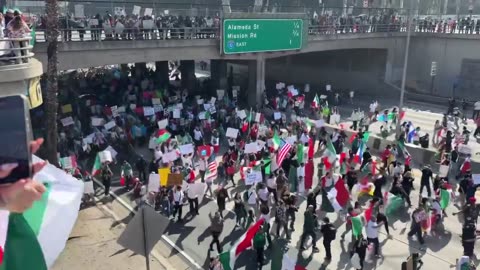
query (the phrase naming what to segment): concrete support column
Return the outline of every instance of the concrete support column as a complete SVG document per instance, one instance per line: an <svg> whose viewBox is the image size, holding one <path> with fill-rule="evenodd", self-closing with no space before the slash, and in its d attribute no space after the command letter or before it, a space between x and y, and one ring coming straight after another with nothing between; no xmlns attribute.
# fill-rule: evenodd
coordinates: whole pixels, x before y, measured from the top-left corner
<svg viewBox="0 0 480 270"><path fill-rule="evenodd" d="M265 65L266 61L262 55L258 55L257 60L249 61L248 66L248 91L247 97L248 105L255 109L263 103L262 97L263 92L265 89Z"/></svg>
<svg viewBox="0 0 480 270"><path fill-rule="evenodd" d="M181 61L180 62L181 82L182 87L188 89L189 91L193 91L196 89L194 89L196 84L195 71L195 61L193 60L183 60Z"/></svg>
<svg viewBox="0 0 480 270"><path fill-rule="evenodd" d="M160 85L167 85L169 82L169 68L168 61L159 61L155 62L155 72L158 82L159 80Z"/></svg>
<svg viewBox="0 0 480 270"><path fill-rule="evenodd" d="M135 63L135 77L140 78L142 75L146 70L146 63Z"/></svg>
<svg viewBox="0 0 480 270"><path fill-rule="evenodd" d="M385 83L392 83L393 72L394 58L394 49L390 48L391 49L387 49L386 65L385 69L385 73L384 77Z"/></svg>
<svg viewBox="0 0 480 270"><path fill-rule="evenodd" d="M218 89L228 90L229 87L227 81L227 75L228 77L227 70L227 62L224 60L211 60L210 63L210 67L211 79L215 88Z"/></svg>
<svg viewBox="0 0 480 270"><path fill-rule="evenodd" d="M292 56L287 56L285 57L286 63L287 66L291 66L292 62Z"/></svg>

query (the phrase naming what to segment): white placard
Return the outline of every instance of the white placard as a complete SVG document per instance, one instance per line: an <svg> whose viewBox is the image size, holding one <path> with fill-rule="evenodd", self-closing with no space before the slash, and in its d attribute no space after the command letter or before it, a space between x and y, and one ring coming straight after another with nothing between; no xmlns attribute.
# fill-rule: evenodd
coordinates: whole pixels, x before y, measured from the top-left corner
<svg viewBox="0 0 480 270"><path fill-rule="evenodd" d="M125 15L125 12L123 7L115 7L114 10L114 14L120 16Z"/></svg>
<svg viewBox="0 0 480 270"><path fill-rule="evenodd" d="M276 89L279 90L283 89L282 88L282 87L281 83L277 83L276 85Z"/></svg>
<svg viewBox="0 0 480 270"><path fill-rule="evenodd" d="M216 112L216 107L212 105L209 109L210 114L215 114Z"/></svg>
<svg viewBox="0 0 480 270"><path fill-rule="evenodd" d="M217 95L218 99L222 99L224 96L224 94L225 90L217 89L219 90L215 90L217 91Z"/></svg>
<svg viewBox="0 0 480 270"><path fill-rule="evenodd" d="M212 105L213 104L207 103L203 104L203 106L205 111L208 111Z"/></svg>
<svg viewBox="0 0 480 270"><path fill-rule="evenodd" d="M200 112L198 115L199 120L205 120L206 118L206 112Z"/></svg>
<svg viewBox="0 0 480 270"><path fill-rule="evenodd" d="M92 126L103 126L105 121L104 120L103 118L91 117L91 122Z"/></svg>
<svg viewBox="0 0 480 270"><path fill-rule="evenodd" d="M245 145L245 149L244 153L248 154L253 153L257 153L259 150L258 145L255 141L254 143L250 143Z"/></svg>
<svg viewBox="0 0 480 270"><path fill-rule="evenodd" d="M92 26L98 26L99 24L99 23L98 19L90 19L89 21L89 25Z"/></svg>
<svg viewBox="0 0 480 270"><path fill-rule="evenodd" d="M261 117L261 113L256 113L255 118L255 122L260 123Z"/></svg>
<svg viewBox="0 0 480 270"><path fill-rule="evenodd" d="M153 107L152 107L146 106L148 107L143 107L144 116L151 116L155 114L155 111Z"/></svg>
<svg viewBox="0 0 480 270"><path fill-rule="evenodd" d="M261 149L259 150L263 149L264 145L265 147L266 142L261 140L258 140L256 141L258 145L258 149Z"/></svg>
<svg viewBox="0 0 480 270"><path fill-rule="evenodd" d="M75 124L74 123L73 118L71 116L61 119L61 122L63 126L67 126Z"/></svg>
<svg viewBox="0 0 480 270"><path fill-rule="evenodd" d="M287 86L287 88L288 92L292 92L294 89L294 85L291 85Z"/></svg>
<svg viewBox="0 0 480 270"><path fill-rule="evenodd" d="M246 114L245 110L240 110L242 111L237 111L237 116L241 119L245 119L247 115Z"/></svg>
<svg viewBox="0 0 480 270"><path fill-rule="evenodd" d="M109 130L116 126L115 120L114 122L113 120L109 122L104 125L105 129L108 130Z"/></svg>
<svg viewBox="0 0 480 270"><path fill-rule="evenodd" d="M297 89L292 89L294 90L290 91L292 95L293 96L297 96L299 93Z"/></svg>
<svg viewBox="0 0 480 270"><path fill-rule="evenodd" d="M181 110L182 108L183 110L183 104L182 103L178 103L174 106L176 106L176 108Z"/></svg>
<svg viewBox="0 0 480 270"><path fill-rule="evenodd" d="M79 4L75 4L74 7L74 13L76 18L83 18L85 17L84 12L84 5Z"/></svg>
<svg viewBox="0 0 480 270"><path fill-rule="evenodd" d="M197 99L197 104L200 105L204 104L204 100L202 99Z"/></svg>
<svg viewBox="0 0 480 270"><path fill-rule="evenodd" d="M164 15L169 15L169 10L164 10Z"/></svg>
<svg viewBox="0 0 480 270"><path fill-rule="evenodd" d="M295 144L297 141L297 136L291 136L286 138L286 142L290 144L291 145L295 145Z"/></svg>
<svg viewBox="0 0 480 270"><path fill-rule="evenodd" d="M480 183L480 174L472 174L472 178L474 185L479 185Z"/></svg>
<svg viewBox="0 0 480 270"><path fill-rule="evenodd" d="M210 104L214 105L216 101L216 98L215 97L211 97Z"/></svg>
<svg viewBox="0 0 480 270"><path fill-rule="evenodd" d="M155 191L153 192L158 192L158 191L160 187L160 176L157 174L153 173L149 175L148 190L150 192Z"/></svg>
<svg viewBox="0 0 480 270"><path fill-rule="evenodd" d="M145 16L151 16L153 12L153 9L151 8L145 8L144 15Z"/></svg>
<svg viewBox="0 0 480 270"><path fill-rule="evenodd" d="M326 85L326 91L331 91L331 85Z"/></svg>
<svg viewBox="0 0 480 270"><path fill-rule="evenodd" d="M316 128L320 128L326 125L325 124L325 123L323 119L321 119L316 121L315 120L315 124Z"/></svg>
<svg viewBox="0 0 480 270"><path fill-rule="evenodd" d="M173 118L177 119L180 118L180 110L178 109L174 109L173 112Z"/></svg>
<svg viewBox="0 0 480 270"><path fill-rule="evenodd" d="M173 161L175 161L178 157L177 151L175 150L164 154L163 153L162 160L165 164L166 163Z"/></svg>
<svg viewBox="0 0 480 270"><path fill-rule="evenodd" d="M161 104L161 102L160 98L152 98L152 103L153 105L157 105Z"/></svg>
<svg viewBox="0 0 480 270"><path fill-rule="evenodd" d="M472 151L470 147L467 145L462 144L458 145L458 152L466 155L471 155Z"/></svg>
<svg viewBox="0 0 480 270"><path fill-rule="evenodd" d="M98 154L100 158L100 160L102 163L107 162L111 162L113 161L112 156L112 155L109 151L105 150L106 151L99 152Z"/></svg>
<svg viewBox="0 0 480 270"><path fill-rule="evenodd" d="M134 5L133 8L132 14L135 15L139 15L141 10L141 7L139 6Z"/></svg>
<svg viewBox="0 0 480 270"><path fill-rule="evenodd" d="M278 120L282 118L280 117L282 117L280 112L274 112L274 120Z"/></svg>
<svg viewBox="0 0 480 270"><path fill-rule="evenodd" d="M168 119L164 119L159 121L158 120L157 124L160 130L161 129L165 129L167 127L168 123Z"/></svg>
<svg viewBox="0 0 480 270"><path fill-rule="evenodd" d="M252 185L256 184L260 182L262 182L262 176L261 171L250 170L252 171L249 173L247 173L245 181L245 185Z"/></svg>
<svg viewBox="0 0 480 270"><path fill-rule="evenodd" d="M233 98L237 98L238 97L238 93L240 91L236 89L232 89L232 94Z"/></svg>
<svg viewBox="0 0 480 270"><path fill-rule="evenodd" d="M198 198L200 204L204 197L206 190L206 184L204 183L191 183L193 184L188 184L187 190L187 196L190 198Z"/></svg>
<svg viewBox="0 0 480 270"><path fill-rule="evenodd" d="M232 138L236 139L238 136L239 130L237 129L231 128L227 128L226 135L226 137Z"/></svg>
<svg viewBox="0 0 480 270"><path fill-rule="evenodd" d="M117 152L113 147L109 146L103 151L107 151L110 152L112 157L115 158L116 158L116 157L118 153Z"/></svg>
<svg viewBox="0 0 480 270"><path fill-rule="evenodd" d="M437 174L441 177L446 177L448 175L449 167L450 166L444 165L440 165L439 170L439 174Z"/></svg>
<svg viewBox="0 0 480 270"><path fill-rule="evenodd" d="M179 148L182 155L185 155L190 154L194 152L194 148L192 144L186 144L184 145L180 145Z"/></svg>
<svg viewBox="0 0 480 270"><path fill-rule="evenodd" d="M93 183L93 181L87 181L85 182L84 183L84 194L93 194L95 193Z"/></svg>
<svg viewBox="0 0 480 270"><path fill-rule="evenodd" d="M121 106L117 108L117 112L120 113L125 113L126 111L126 110L125 106Z"/></svg>

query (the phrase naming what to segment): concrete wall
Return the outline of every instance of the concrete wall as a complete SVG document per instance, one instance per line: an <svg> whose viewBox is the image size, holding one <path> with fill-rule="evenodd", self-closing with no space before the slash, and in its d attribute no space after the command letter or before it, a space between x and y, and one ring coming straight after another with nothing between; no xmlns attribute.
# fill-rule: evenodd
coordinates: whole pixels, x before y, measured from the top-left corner
<svg viewBox="0 0 480 270"><path fill-rule="evenodd" d="M462 85L462 75L461 77L462 63L465 60L480 60L480 37L477 35L458 35L438 34L434 36L429 36L425 34L418 34L412 38L409 58L408 73L408 85L412 87L416 87L418 91L424 90L423 92L441 96L451 96L454 82L459 78L460 87L455 92L455 96L460 97L466 97L471 99L480 98L480 92L478 86ZM434 92L430 93L430 86L431 80L430 71L432 62L437 62L437 74L434 84Z"/></svg>

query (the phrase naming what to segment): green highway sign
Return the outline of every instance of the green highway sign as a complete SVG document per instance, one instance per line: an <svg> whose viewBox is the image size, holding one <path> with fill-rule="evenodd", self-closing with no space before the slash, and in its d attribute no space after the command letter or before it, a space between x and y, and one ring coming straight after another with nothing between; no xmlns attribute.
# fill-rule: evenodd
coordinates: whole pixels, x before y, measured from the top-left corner
<svg viewBox="0 0 480 270"><path fill-rule="evenodd" d="M260 52L267 52L293 50L297 50L302 48L303 36L303 19L224 19L223 26L222 50L224 54L234 54Z"/></svg>

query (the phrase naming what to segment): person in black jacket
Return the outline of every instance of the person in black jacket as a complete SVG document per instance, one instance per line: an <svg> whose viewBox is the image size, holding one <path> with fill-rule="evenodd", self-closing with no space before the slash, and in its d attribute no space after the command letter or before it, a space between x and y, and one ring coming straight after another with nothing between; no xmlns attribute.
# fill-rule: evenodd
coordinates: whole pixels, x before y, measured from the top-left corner
<svg viewBox="0 0 480 270"><path fill-rule="evenodd" d="M336 235L336 231L335 227L331 224L330 225L330 221L328 217L325 217L323 220L324 224L322 225L320 230L323 235L323 244L325 249L326 255L325 260L330 261L331 259L331 242L335 239Z"/></svg>
<svg viewBox="0 0 480 270"><path fill-rule="evenodd" d="M136 164L135 165L138 172L138 178L144 183L146 183L147 179L146 176L145 171L147 164L144 158L143 159L143 155L140 155L140 156L136 162Z"/></svg>
<svg viewBox="0 0 480 270"><path fill-rule="evenodd" d="M361 268L357 270L362 270L366 255L366 251L368 246L368 244L367 240L364 239L363 234L360 234L358 240L354 243L352 252L353 254L356 253L359 255L360 260L360 264Z"/></svg>
<svg viewBox="0 0 480 270"><path fill-rule="evenodd" d="M365 165L372 161L372 156L369 151L370 149L367 147L365 151L362 156L362 161L361 165L360 170L361 171Z"/></svg>

